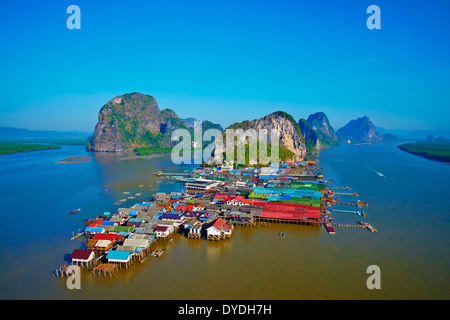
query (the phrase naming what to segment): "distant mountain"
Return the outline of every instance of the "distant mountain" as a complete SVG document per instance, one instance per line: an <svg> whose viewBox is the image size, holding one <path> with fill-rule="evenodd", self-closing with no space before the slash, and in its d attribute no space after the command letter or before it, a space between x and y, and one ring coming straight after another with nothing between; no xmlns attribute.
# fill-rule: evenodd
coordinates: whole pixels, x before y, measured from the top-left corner
<svg viewBox="0 0 450 320"><path fill-rule="evenodd" d="M82 139L86 139L93 134L89 133L74 131L61 131L39 130L32 130L20 128L8 127L0 127L0 140L24 140L28 141L33 140L61 140Z"/></svg>
<svg viewBox="0 0 450 320"><path fill-rule="evenodd" d="M319 112L310 115L307 120L303 118L299 120L299 125L305 140L306 147L308 152L315 153L319 152L319 151L339 144L338 137L336 133L330 123L325 113L321 112Z"/></svg>
<svg viewBox="0 0 450 320"><path fill-rule="evenodd" d="M356 143L377 143L383 141L383 137L378 131L375 126L366 115L358 119L352 120L343 127L339 129L337 133L341 135L347 142Z"/></svg>
<svg viewBox="0 0 450 320"><path fill-rule="evenodd" d="M388 142L397 141L398 139L398 137L389 133L386 133L382 135L383 137L383 142Z"/></svg>
<svg viewBox="0 0 450 320"><path fill-rule="evenodd" d="M426 139L427 136L431 135L437 137L441 137L445 138L450 139L450 130L415 130L393 129L389 129L378 127L377 126L377 130L382 134L388 133L396 136L400 140L415 140Z"/></svg>
<svg viewBox="0 0 450 320"><path fill-rule="evenodd" d="M193 118L180 118L180 120L184 122L187 126L192 127L194 127L195 121L197 121L197 119Z"/></svg>
<svg viewBox="0 0 450 320"><path fill-rule="evenodd" d="M221 125L220 124L216 124L210 121L206 120L202 120L201 122L202 128L203 131L207 130L211 128L218 129L218 130L223 131L223 129ZM194 118L186 118L184 119L180 118L181 121L184 122L186 126L190 128L194 128L195 126L195 122L200 120L198 120Z"/></svg>
<svg viewBox="0 0 450 320"><path fill-rule="evenodd" d="M105 104L100 110L93 137L87 146L87 150L92 151L119 152L128 151L132 151L138 148L169 148L174 146L177 142L171 142L171 136L174 130L179 129L186 129L193 132L193 128L185 122L179 118L173 110L169 109L160 110L154 97L140 93L129 93L114 98ZM202 127L203 131L209 128L216 128L222 130L221 126L205 120Z"/></svg>

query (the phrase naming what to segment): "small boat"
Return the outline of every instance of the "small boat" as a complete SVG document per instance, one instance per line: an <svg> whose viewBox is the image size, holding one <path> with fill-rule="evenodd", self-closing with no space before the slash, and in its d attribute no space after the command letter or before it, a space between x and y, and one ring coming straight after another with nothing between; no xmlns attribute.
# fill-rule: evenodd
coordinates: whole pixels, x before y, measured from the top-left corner
<svg viewBox="0 0 450 320"><path fill-rule="evenodd" d="M286 234L282 232L280 232L279 235L283 237L285 237Z"/></svg>
<svg viewBox="0 0 450 320"><path fill-rule="evenodd" d="M331 224L327 224L326 226L326 230L331 234L335 234L335 231L332 225Z"/></svg>
<svg viewBox="0 0 450 320"><path fill-rule="evenodd" d="M75 214L81 211L81 209L77 209L68 213L71 215Z"/></svg>
<svg viewBox="0 0 450 320"><path fill-rule="evenodd" d="M166 250L167 249L164 249L160 251L157 255L157 257L160 257L165 254Z"/></svg>
<svg viewBox="0 0 450 320"><path fill-rule="evenodd" d="M83 234L84 236L84 232L79 232L79 234L78 232L75 236L74 233L71 239L72 240L76 239L82 236Z"/></svg>
<svg viewBox="0 0 450 320"><path fill-rule="evenodd" d="M149 257L144 257L140 262L140 263L144 263L147 259Z"/></svg>

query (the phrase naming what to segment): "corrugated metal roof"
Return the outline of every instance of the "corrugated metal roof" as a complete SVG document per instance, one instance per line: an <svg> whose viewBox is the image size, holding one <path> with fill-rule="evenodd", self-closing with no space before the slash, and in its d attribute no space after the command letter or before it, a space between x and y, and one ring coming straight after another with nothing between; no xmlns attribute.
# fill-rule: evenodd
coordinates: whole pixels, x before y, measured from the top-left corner
<svg viewBox="0 0 450 320"><path fill-rule="evenodd" d="M129 257L131 253L130 251L114 250L110 250L112 251L109 251L106 257L106 259L111 260L124 260L124 261L128 260Z"/></svg>

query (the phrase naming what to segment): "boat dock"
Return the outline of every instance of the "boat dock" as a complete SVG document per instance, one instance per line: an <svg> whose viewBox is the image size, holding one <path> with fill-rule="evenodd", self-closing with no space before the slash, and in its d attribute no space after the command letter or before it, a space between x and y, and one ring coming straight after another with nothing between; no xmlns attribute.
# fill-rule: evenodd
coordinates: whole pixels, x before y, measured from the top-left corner
<svg viewBox="0 0 450 320"><path fill-rule="evenodd" d="M359 211L360 210L356 211L344 210L339 210L335 209L331 211L335 212L346 213L351 213L356 214L360 216L365 216L365 214L363 210Z"/></svg>
<svg viewBox="0 0 450 320"><path fill-rule="evenodd" d="M184 173L186 172L180 173L182 172L178 173L166 173L159 171L154 174L157 176L190 176L190 173Z"/></svg>
<svg viewBox="0 0 450 320"><path fill-rule="evenodd" d="M353 193L336 192L335 192L333 192L334 194L339 195L348 195L359 196L359 194L355 192Z"/></svg>
<svg viewBox="0 0 450 320"><path fill-rule="evenodd" d="M369 228L369 231L373 232L377 232L377 228L376 230L372 225L368 223L360 222L361 224L362 225L366 227L368 230Z"/></svg>

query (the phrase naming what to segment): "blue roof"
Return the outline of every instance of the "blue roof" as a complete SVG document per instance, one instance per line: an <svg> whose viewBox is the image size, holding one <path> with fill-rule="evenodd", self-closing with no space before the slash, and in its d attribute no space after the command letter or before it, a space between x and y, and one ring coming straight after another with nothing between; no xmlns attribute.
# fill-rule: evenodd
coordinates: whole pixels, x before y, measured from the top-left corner
<svg viewBox="0 0 450 320"><path fill-rule="evenodd" d="M138 211L137 213L137 210L131 210L129 213L129 215L137 215Z"/></svg>
<svg viewBox="0 0 450 320"><path fill-rule="evenodd" d="M104 232L105 229L104 228L94 227L86 227L85 229L85 233L86 232L101 233Z"/></svg>
<svg viewBox="0 0 450 320"><path fill-rule="evenodd" d="M136 203L135 206L153 206L153 203Z"/></svg>
<svg viewBox="0 0 450 320"><path fill-rule="evenodd" d="M107 255L106 258L106 259L123 260L128 260L129 256L132 253L129 251L124 251L114 250L110 250Z"/></svg>
<svg viewBox="0 0 450 320"><path fill-rule="evenodd" d="M103 225L111 225L109 226L114 225L116 224L116 222L110 221L104 221L100 224Z"/></svg>
<svg viewBox="0 0 450 320"><path fill-rule="evenodd" d="M162 214L160 218L163 219L177 220L181 219L182 215L183 214L169 213L165 213L163 214Z"/></svg>

